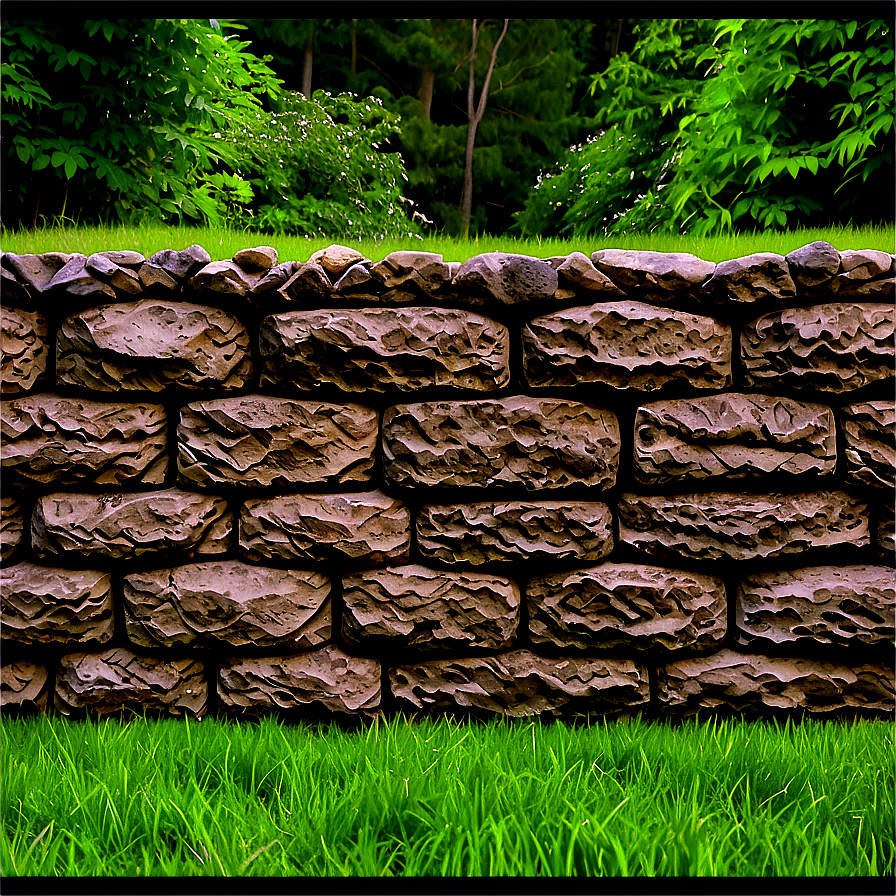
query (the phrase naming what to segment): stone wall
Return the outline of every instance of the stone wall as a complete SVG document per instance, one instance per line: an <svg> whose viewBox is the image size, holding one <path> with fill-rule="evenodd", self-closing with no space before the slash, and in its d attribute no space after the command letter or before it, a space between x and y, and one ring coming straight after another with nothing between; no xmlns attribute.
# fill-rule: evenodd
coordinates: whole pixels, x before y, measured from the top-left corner
<svg viewBox="0 0 896 896"><path fill-rule="evenodd" d="M636 711L675 717L702 711L882 716L894 710L894 256L813 243L784 257L766 252L714 265L690 255L609 250L544 259L493 253L455 264L424 252L395 252L377 264L335 245L303 262L278 262L276 250L261 246L215 262L200 246L143 257L132 251L2 256L2 700L4 708L106 713L129 707L176 715L282 713L362 718L383 710L591 716Z"/></svg>

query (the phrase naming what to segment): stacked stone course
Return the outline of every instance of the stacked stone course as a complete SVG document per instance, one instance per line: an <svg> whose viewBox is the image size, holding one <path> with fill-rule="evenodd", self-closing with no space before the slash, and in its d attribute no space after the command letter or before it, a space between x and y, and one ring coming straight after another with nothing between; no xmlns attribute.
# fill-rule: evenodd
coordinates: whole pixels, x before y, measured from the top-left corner
<svg viewBox="0 0 896 896"><path fill-rule="evenodd" d="M304 262L280 262L274 247L253 247L216 262L199 245L145 257L133 251L2 256L2 590L2 706L7 710L111 713L129 709L179 716L282 714L362 719L390 710L579 718L635 712L671 717L707 712L881 716L894 711L894 423L894 255L870 250L841 252L820 241L783 256L764 252L715 264L687 254L608 250L543 259L495 252L457 263L431 253L401 250L376 263L347 247L331 246Z"/></svg>

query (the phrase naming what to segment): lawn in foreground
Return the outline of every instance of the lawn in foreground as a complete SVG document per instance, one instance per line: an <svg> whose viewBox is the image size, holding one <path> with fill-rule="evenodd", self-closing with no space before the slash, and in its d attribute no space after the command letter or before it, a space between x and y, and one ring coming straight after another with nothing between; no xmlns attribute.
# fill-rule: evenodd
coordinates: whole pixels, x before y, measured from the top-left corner
<svg viewBox="0 0 896 896"><path fill-rule="evenodd" d="M149 720L69 722L57 716L2 720L2 871L4 875L314 875L496 875L873 876L894 874L894 756L892 724L884 721L779 723L771 721L714 720L673 725L640 719L585 725L523 721L464 722L396 717L359 730L265 718L261 722Z"/></svg>

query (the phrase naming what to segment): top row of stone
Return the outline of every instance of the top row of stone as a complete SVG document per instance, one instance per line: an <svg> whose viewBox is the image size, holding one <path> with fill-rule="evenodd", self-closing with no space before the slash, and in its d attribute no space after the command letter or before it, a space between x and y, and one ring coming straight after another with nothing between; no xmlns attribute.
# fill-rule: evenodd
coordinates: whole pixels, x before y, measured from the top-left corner
<svg viewBox="0 0 896 896"><path fill-rule="evenodd" d="M464 262L444 262L442 254L398 250L376 263L349 247L334 245L314 253L306 263L291 261L278 263L278 251L268 245L240 250L228 261L212 261L207 251L197 244L183 250L160 250L148 259L135 251L105 251L89 255L53 252L36 255L2 254L0 263L5 300L32 303L43 294L57 291L89 300L129 298L156 291L202 293L246 299L266 312L274 305L306 306L323 302L412 303L422 299L466 305L527 306L548 301L636 299L657 304L706 301L716 304L787 303L797 298L850 298L877 301L894 294L894 255L873 249L841 251L819 240L785 255L757 253L716 264L690 254L607 249L594 252L590 258L581 252L546 258L496 252L478 255Z"/></svg>

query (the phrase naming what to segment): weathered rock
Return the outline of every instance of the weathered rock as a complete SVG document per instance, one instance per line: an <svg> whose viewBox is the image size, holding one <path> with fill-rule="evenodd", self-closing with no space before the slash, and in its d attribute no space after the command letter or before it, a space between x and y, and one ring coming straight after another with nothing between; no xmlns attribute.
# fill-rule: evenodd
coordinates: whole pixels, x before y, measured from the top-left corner
<svg viewBox="0 0 896 896"><path fill-rule="evenodd" d="M292 495L246 501L240 513L239 539L241 555L250 561L283 560L316 563L324 562L368 566L403 563L409 561L411 544L410 511L400 501L379 491L357 493Z"/></svg>
<svg viewBox="0 0 896 896"><path fill-rule="evenodd" d="M446 401L399 405L386 409L383 418L383 449L385 477L396 486L523 486L529 488L558 488L576 484L607 488L614 486L618 464L619 428L614 413L580 403L555 399L514 396L498 400Z"/></svg>
<svg viewBox="0 0 896 896"><path fill-rule="evenodd" d="M231 484L261 486L317 483L368 482L371 478L378 432L378 415L375 410L355 404L333 404L317 401L302 401L259 395L246 396L197 402L183 407L178 431L178 466L180 483L186 487Z"/></svg>
<svg viewBox="0 0 896 896"><path fill-rule="evenodd" d="M32 518L32 542L35 553L41 560L63 556L115 559L134 559L150 555L158 558L187 559L223 554L230 549L234 518L224 498L170 489L151 492L98 494L56 493L39 497Z"/></svg>
<svg viewBox="0 0 896 896"><path fill-rule="evenodd" d="M21 282L27 285L32 292L40 294L50 289L50 283L58 272L68 263L72 256L68 254L56 252L49 253L17 255L12 253L3 253L3 266L14 273Z"/></svg>
<svg viewBox="0 0 896 896"><path fill-rule="evenodd" d="M815 241L789 253L785 257L792 277L796 285L804 291L810 291L815 288L828 283L837 275L840 267L840 253L830 244L824 241Z"/></svg>
<svg viewBox="0 0 896 896"><path fill-rule="evenodd" d="M38 312L27 312L4 304L0 311L0 386L5 395L21 394L41 385L47 376L49 328L46 318Z"/></svg>
<svg viewBox="0 0 896 896"><path fill-rule="evenodd" d="M18 660L2 664L0 671L0 706L3 710L32 711L46 712L49 695L49 671L47 666L26 660Z"/></svg>
<svg viewBox="0 0 896 896"><path fill-rule="evenodd" d="M349 300L359 299L368 301L377 299L385 289L381 282L371 276L368 269L370 265L366 261L355 264L346 271L334 285L334 289L342 299Z"/></svg>
<svg viewBox="0 0 896 896"><path fill-rule="evenodd" d="M893 569L880 566L854 565L850 566L824 566L785 571L759 573L747 576L741 581L736 593L736 617L737 643L755 652L784 652L799 656L821 645L865 649L892 646L896 622L896 581Z"/></svg>
<svg viewBox="0 0 896 896"><path fill-rule="evenodd" d="M268 271L276 265L278 260L278 254L277 249L269 246L261 246L243 249L235 253L232 260L240 267L248 271Z"/></svg>
<svg viewBox="0 0 896 896"><path fill-rule="evenodd" d="M95 253L86 258L85 268L89 273L101 279L108 281L119 268L113 261L103 254Z"/></svg>
<svg viewBox="0 0 896 896"><path fill-rule="evenodd" d="M810 389L838 393L858 389L871 383L893 378L894 364L894 306L882 304L832 303L787 310L764 315L745 327L740 338L745 382L749 387Z"/></svg>
<svg viewBox="0 0 896 896"><path fill-rule="evenodd" d="M731 385L732 336L730 327L713 319L633 301L619 301L567 309L530 320L522 329L524 377L531 386L574 386L583 383L601 383L618 389L654 391L674 382L686 384L695 389L722 389Z"/></svg>
<svg viewBox="0 0 896 896"><path fill-rule="evenodd" d="M515 717L546 714L553 717L628 712L646 709L649 699L648 671L642 664L629 660L572 657L558 658L541 657L527 650L517 650L492 657L437 660L390 668L388 672L392 694L406 706L427 711L482 711Z"/></svg>
<svg viewBox="0 0 896 896"><path fill-rule="evenodd" d="M168 293L173 292L180 292L181 287L176 279L163 268L150 262L146 262L138 269L138 277L140 282L146 289Z"/></svg>
<svg viewBox="0 0 896 896"><path fill-rule="evenodd" d="M244 325L231 315L212 307L160 299L144 299L136 302L99 306L68 317L60 326L57 342L57 378L59 383L82 386L97 391L139 390L157 392L172 388L233 390L245 387L253 374L249 334Z"/></svg>
<svg viewBox="0 0 896 896"><path fill-rule="evenodd" d="M863 249L865 250L846 250L840 254L840 272L844 277L854 280L869 280L887 275L893 267L893 259L889 253L877 250Z"/></svg>
<svg viewBox="0 0 896 896"><path fill-rule="evenodd" d="M245 296L261 278L260 274L251 273L232 261L223 260L209 263L196 272L189 281L189 288L198 292L208 292L227 295Z"/></svg>
<svg viewBox="0 0 896 896"><path fill-rule="evenodd" d="M7 485L39 483L61 486L74 486L88 482L100 485L120 485L127 483L163 484L167 468L167 425L164 406L156 404L109 402L70 398L48 393L40 393L3 402L0 417L3 440L0 446L0 463Z"/></svg>
<svg viewBox="0 0 896 896"><path fill-rule="evenodd" d="M381 666L377 660L347 655L334 644L309 653L258 659L222 659L218 674L218 695L224 708L231 712L252 715L278 710L325 711L329 713L371 713L378 709L381 697Z"/></svg>
<svg viewBox="0 0 896 896"><path fill-rule="evenodd" d="M61 657L57 674L54 701L56 709L65 716L81 715L85 710L100 716L129 710L142 714L201 717L207 711L208 687L204 663L192 658L162 659L140 656L122 646L95 653L77 652Z"/></svg>
<svg viewBox="0 0 896 896"><path fill-rule="evenodd" d="M705 283L705 289L718 300L748 303L766 300L786 301L796 297L796 288L786 257L773 253L756 253L717 264L712 277Z"/></svg>
<svg viewBox="0 0 896 896"><path fill-rule="evenodd" d="M320 265L313 263L307 263L297 267L293 275L278 291L282 298L299 302L331 299L334 291L333 286L325 271Z"/></svg>
<svg viewBox="0 0 896 896"><path fill-rule="evenodd" d="M211 263L211 257L205 249L197 244L180 251L169 249L161 250L150 257L149 262L161 268L177 281L184 281L188 280L201 269Z"/></svg>
<svg viewBox="0 0 896 896"><path fill-rule="evenodd" d="M115 291L117 295L137 296L144 295L145 291L143 285L136 272L127 268L119 267L110 278L109 282Z"/></svg>
<svg viewBox="0 0 896 896"><path fill-rule="evenodd" d="M47 284L47 289L63 289L71 295L84 297L88 296L96 300L102 300L102 296L115 299L116 295L114 289L109 285L93 276L86 267L87 257L79 253L74 253L63 267L62 266Z"/></svg>
<svg viewBox="0 0 896 896"><path fill-rule="evenodd" d="M3 495L0 499L0 560L6 561L13 556L21 543L24 531L24 519L22 506L18 498L10 495Z"/></svg>
<svg viewBox="0 0 896 896"><path fill-rule="evenodd" d="M590 568L529 579L526 587L530 640L534 646L544 645L560 651L608 652L613 651L660 656L684 650L710 650L720 647L726 633L727 601L722 580L716 576L628 563L606 563Z"/></svg>
<svg viewBox="0 0 896 896"><path fill-rule="evenodd" d="M448 265L444 262L442 254L412 251L397 251L389 254L383 260L372 265L369 270L370 276L382 283L387 290L398 289L428 297L438 296L451 282Z"/></svg>
<svg viewBox="0 0 896 896"><path fill-rule="evenodd" d="M410 565L380 570L370 570L343 576L342 640L349 646L396 651L412 651L419 654L445 653L455 650L463 651L502 650L512 645L519 621L520 593L516 584L506 577L470 572L444 572L417 565Z"/></svg>
<svg viewBox="0 0 896 896"><path fill-rule="evenodd" d="M260 385L287 385L310 391L322 386L336 386L345 392L412 392L429 385L492 391L510 382L508 328L486 317L459 310L430 307L297 311L271 316L262 321L259 336L262 365Z"/></svg>
<svg viewBox="0 0 896 896"><path fill-rule="evenodd" d="M634 464L636 478L642 483L657 484L684 478L704 479L711 478L738 479L776 473L796 475L805 473L826 474L834 472L837 456L834 412L825 405L806 403L783 397L733 393L642 404L637 412L634 429Z"/></svg>
<svg viewBox="0 0 896 896"><path fill-rule="evenodd" d="M574 560L581 564L596 562L609 555L613 548L612 515L608 505L599 502L529 501L493 502L422 506L417 516L417 546L422 556L445 562L476 565L496 561L513 561L523 559L566 561Z"/></svg>
<svg viewBox="0 0 896 896"><path fill-rule="evenodd" d="M597 270L588 256L580 252L572 252L555 267L561 285L565 284L573 288L575 296L579 291L595 294L604 297L624 298L627 294L605 274Z"/></svg>
<svg viewBox="0 0 896 896"><path fill-rule="evenodd" d="M597 269L606 275L627 293L643 301L663 304L671 301L694 298L696 291L715 271L716 265L688 253L668 253L647 251L606 249L593 252L591 259Z"/></svg>
<svg viewBox="0 0 896 896"><path fill-rule="evenodd" d="M294 261L288 261L276 265L262 275L250 290L252 297L278 291L293 277L300 264Z"/></svg>
<svg viewBox="0 0 896 896"><path fill-rule="evenodd" d="M892 276L870 281L853 279L848 275L841 274L837 277L835 285L838 299L851 298L874 301L885 301L892 298L896 292L896 280Z"/></svg>
<svg viewBox="0 0 896 896"><path fill-rule="evenodd" d="M845 713L892 714L894 707L894 674L892 668L884 665L845 665L835 662L810 659L775 658L740 654L728 648L708 657L675 660L657 669L657 698L663 711L677 716L719 711L739 713L772 710L806 713L810 716L824 717Z"/></svg>
<svg viewBox="0 0 896 896"><path fill-rule="evenodd" d="M328 275L334 284L348 269L362 261L369 261L361 253L354 249L336 244L334 244L324 249L319 250L311 255L307 261L320 265Z"/></svg>
<svg viewBox="0 0 896 896"><path fill-rule="evenodd" d="M142 266L145 260L144 256L138 252L130 250L108 250L97 253L113 262L116 266L137 269Z"/></svg>
<svg viewBox="0 0 896 896"><path fill-rule="evenodd" d="M110 574L96 570L70 570L49 568L26 561L0 571L0 605L2 609L2 638L28 645L106 643L113 635L114 613L111 578Z"/></svg>
<svg viewBox="0 0 896 896"><path fill-rule="evenodd" d="M891 508L886 507L879 518L876 529L876 542L879 554L884 560L894 564L896 560L896 523Z"/></svg>
<svg viewBox="0 0 896 896"><path fill-rule="evenodd" d="M666 496L622 495L618 507L620 541L652 555L673 560L682 557L704 560L775 558L842 545L867 546L870 542L867 504L841 491L796 494L748 494L728 492Z"/></svg>
<svg viewBox="0 0 896 896"><path fill-rule="evenodd" d="M558 286L558 276L551 266L539 259L523 255L493 252L475 256L461 264L453 280L453 286L460 290L469 290L468 298L471 304L480 304L494 299L503 305L518 306L552 298Z"/></svg>
<svg viewBox="0 0 896 896"><path fill-rule="evenodd" d="M213 647L280 647L289 650L314 648L330 639L332 633L331 580L320 573L249 566L238 561L206 561L189 565L124 576L123 584L125 624L128 638L135 645L148 648Z"/></svg>
<svg viewBox="0 0 896 896"><path fill-rule="evenodd" d="M26 306L31 304L33 297L29 287L19 281L14 273L6 268L0 260L0 297L5 307L9 302ZM6 253L0 256L1 260Z"/></svg>
<svg viewBox="0 0 896 896"><path fill-rule="evenodd" d="M896 402L883 400L848 405L840 409L841 426L846 444L845 454L848 480L862 484L892 490L896 487Z"/></svg>

